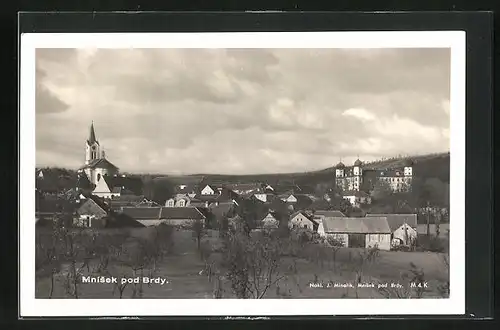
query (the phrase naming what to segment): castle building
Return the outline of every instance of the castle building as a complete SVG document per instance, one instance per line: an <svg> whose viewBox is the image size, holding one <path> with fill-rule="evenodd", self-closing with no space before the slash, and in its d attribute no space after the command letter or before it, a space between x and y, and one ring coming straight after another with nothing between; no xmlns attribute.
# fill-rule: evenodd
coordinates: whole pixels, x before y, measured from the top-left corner
<svg viewBox="0 0 500 330"><path fill-rule="evenodd" d="M118 174L119 169L107 159L106 159L104 151L96 138L96 136L93 121L90 127L90 132L89 137L86 142L85 149L85 164L77 171L80 173L85 173L89 181L96 186L102 177L110 176L114 176Z"/></svg>
<svg viewBox="0 0 500 330"><path fill-rule="evenodd" d="M362 161L358 158L354 163L352 167L347 167L340 161L335 168L335 175L336 185L344 191L357 191L370 190L377 181L386 183L393 191L398 192L406 191L411 188L411 185L413 177L413 163L411 159L405 160L402 165L397 167L384 169L362 168L364 167Z"/></svg>

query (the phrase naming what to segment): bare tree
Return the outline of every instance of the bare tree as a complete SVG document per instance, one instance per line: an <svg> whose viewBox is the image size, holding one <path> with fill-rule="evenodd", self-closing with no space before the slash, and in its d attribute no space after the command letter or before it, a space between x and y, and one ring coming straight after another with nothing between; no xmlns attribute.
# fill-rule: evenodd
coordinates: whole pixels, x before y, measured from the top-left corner
<svg viewBox="0 0 500 330"><path fill-rule="evenodd" d="M265 235L258 239L239 234L233 234L229 236L229 240L225 258L226 264L228 268L228 276L231 282L232 289L238 298L252 298L259 299L263 298L271 287L276 284L286 276L280 272L281 258L280 239L275 235Z"/></svg>
<svg viewBox="0 0 500 330"><path fill-rule="evenodd" d="M201 221L194 221L190 224L190 228L193 232L193 234L196 240L197 246L198 251L201 251L201 242L202 238L206 235L206 230L203 222Z"/></svg>

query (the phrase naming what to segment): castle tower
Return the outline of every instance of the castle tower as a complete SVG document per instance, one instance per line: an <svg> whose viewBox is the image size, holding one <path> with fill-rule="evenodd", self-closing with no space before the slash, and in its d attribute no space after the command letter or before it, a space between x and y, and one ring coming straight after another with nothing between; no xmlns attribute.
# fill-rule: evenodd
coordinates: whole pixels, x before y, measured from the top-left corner
<svg viewBox="0 0 500 330"><path fill-rule="evenodd" d="M343 178L345 173L344 171L345 169L345 165L340 161L336 166L336 177L339 178Z"/></svg>
<svg viewBox="0 0 500 330"><path fill-rule="evenodd" d="M94 161L94 160L102 158L101 157L100 147L99 143L96 138L93 122L92 123L90 129L89 139L86 142L86 153L85 164L87 165Z"/></svg>
<svg viewBox="0 0 500 330"><path fill-rule="evenodd" d="M411 159L407 159L404 163L404 175L405 177L409 177L411 178L413 174L412 169L413 165L413 161Z"/></svg>
<svg viewBox="0 0 500 330"><path fill-rule="evenodd" d="M413 162L411 159L407 159L404 163L404 181L406 186L406 190L410 191L412 186L413 172Z"/></svg>
<svg viewBox="0 0 500 330"><path fill-rule="evenodd" d="M359 191L362 183L362 170L361 165L362 167L362 163L359 158L359 155L357 159L354 163L353 170L354 179L353 190Z"/></svg>

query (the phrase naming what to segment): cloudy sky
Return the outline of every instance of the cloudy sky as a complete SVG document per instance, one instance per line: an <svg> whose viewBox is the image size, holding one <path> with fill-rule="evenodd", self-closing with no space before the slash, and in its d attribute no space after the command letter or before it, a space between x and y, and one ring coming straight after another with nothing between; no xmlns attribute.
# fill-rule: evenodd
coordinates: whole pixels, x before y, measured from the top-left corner
<svg viewBox="0 0 500 330"><path fill-rule="evenodd" d="M107 158L123 171L159 173L219 173L236 174L308 171L332 166L341 159L345 163L352 163L358 155L364 161L405 154L422 154L449 150L449 101L450 49L98 49L38 49L36 57L36 157L38 166L62 166L75 169L84 163L84 150L90 124L94 121L97 137L105 150Z"/></svg>

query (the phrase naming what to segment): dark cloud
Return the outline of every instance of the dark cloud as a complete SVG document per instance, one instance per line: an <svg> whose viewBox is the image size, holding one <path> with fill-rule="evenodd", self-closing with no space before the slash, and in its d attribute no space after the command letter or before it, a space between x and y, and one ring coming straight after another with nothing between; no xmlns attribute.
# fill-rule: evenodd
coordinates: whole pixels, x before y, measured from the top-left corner
<svg viewBox="0 0 500 330"><path fill-rule="evenodd" d="M51 92L48 88L44 86L43 81L46 75L45 71L37 67L35 76L36 86L35 93L36 113L39 114L57 113L62 112L68 109L69 105L64 102Z"/></svg>
<svg viewBox="0 0 500 330"><path fill-rule="evenodd" d="M84 161L83 149L90 122L94 120L97 134L109 157L123 170L179 173L244 173L301 171L331 166L341 157L346 162L354 161L358 154L365 160L404 154L424 153L449 150L449 97L450 53L448 49L159 49L98 49L61 50L45 49L37 54L37 94L37 119L37 160L41 163L57 163L58 152L67 166ZM51 111L52 116L38 116Z"/></svg>

